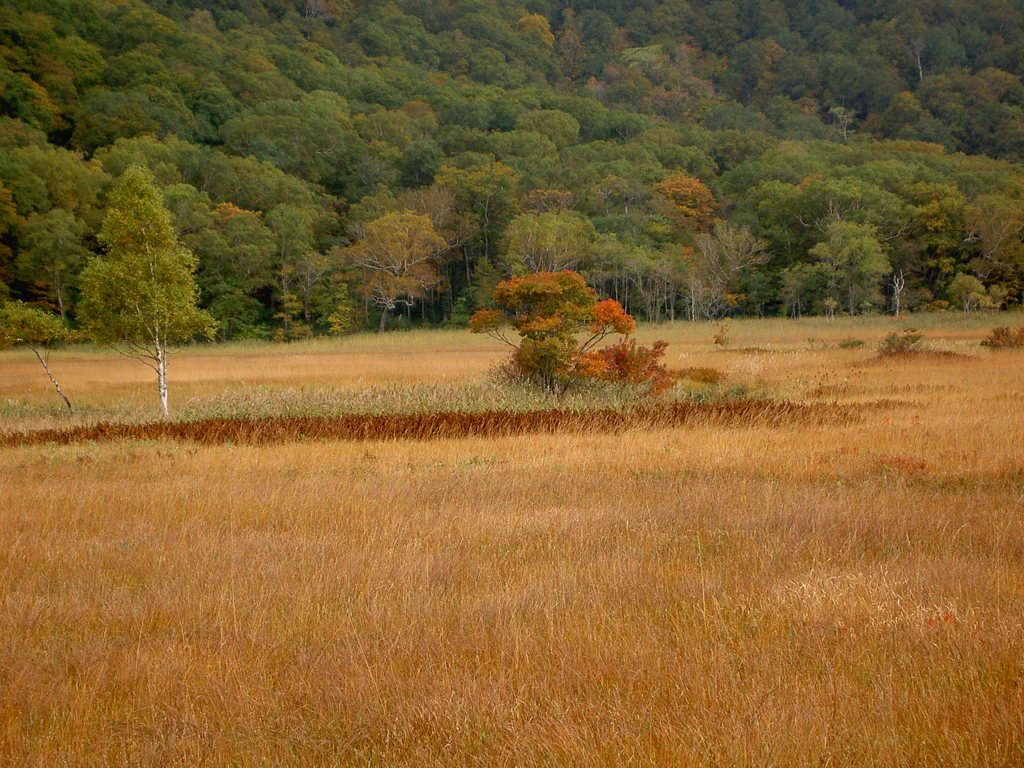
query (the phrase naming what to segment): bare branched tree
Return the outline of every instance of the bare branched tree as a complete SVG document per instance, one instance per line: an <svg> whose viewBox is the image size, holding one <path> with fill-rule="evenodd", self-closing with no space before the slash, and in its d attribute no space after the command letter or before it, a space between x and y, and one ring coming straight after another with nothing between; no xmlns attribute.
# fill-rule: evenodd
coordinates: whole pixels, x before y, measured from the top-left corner
<svg viewBox="0 0 1024 768"><path fill-rule="evenodd" d="M721 316L728 306L728 293L730 286L744 269L755 265L767 263L773 257L765 251L765 243L752 234L748 228L718 221L710 234L699 235L697 239L698 251L693 261L691 279L688 287L693 314L709 319Z"/></svg>

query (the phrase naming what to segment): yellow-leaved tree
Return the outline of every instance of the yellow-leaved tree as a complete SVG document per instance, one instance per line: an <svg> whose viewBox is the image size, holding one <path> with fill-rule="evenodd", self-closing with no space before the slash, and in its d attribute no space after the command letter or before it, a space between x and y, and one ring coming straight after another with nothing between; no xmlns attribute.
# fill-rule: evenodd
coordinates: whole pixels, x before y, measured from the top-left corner
<svg viewBox="0 0 1024 768"><path fill-rule="evenodd" d="M378 333L385 331L388 314L400 305L409 306L414 300L425 296L427 290L441 282L436 261L437 257L446 247L446 241L436 232L429 216L408 211L389 212L364 225L361 239L341 252L351 264L362 269L363 275L360 291L364 297L382 310Z"/></svg>

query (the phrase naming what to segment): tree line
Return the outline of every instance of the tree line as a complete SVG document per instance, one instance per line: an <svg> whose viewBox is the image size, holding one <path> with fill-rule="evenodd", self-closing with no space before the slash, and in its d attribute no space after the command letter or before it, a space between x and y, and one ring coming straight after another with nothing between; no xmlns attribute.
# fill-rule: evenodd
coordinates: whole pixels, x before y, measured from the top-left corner
<svg viewBox="0 0 1024 768"><path fill-rule="evenodd" d="M489 308L495 285L510 276L569 269L580 272L590 286L645 320L753 315L1003 308L1019 305L1024 291L1024 190L1020 180L1022 14L1010 4L850 3L655 2L348 2L344 0L124 3L12 0L0 13L0 295L29 301L78 324L84 266L103 246L100 232L115 181L133 164L150 168L180 241L196 255L200 305L213 317L218 338L293 338L359 329L466 323L474 311Z"/></svg>

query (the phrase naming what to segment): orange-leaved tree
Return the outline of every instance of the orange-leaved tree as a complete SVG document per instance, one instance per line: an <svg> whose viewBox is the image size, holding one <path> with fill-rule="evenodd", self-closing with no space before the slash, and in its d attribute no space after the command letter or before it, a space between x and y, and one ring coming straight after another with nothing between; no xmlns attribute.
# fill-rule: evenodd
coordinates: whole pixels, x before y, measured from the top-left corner
<svg viewBox="0 0 1024 768"><path fill-rule="evenodd" d="M595 347L610 334L631 335L635 329L635 321L616 300L599 301L597 295L577 272L565 270L558 272L539 272L506 280L497 285L493 298L499 309L477 311L469 321L473 333L485 333L513 347L512 367L525 379L551 393L561 393L583 378L605 378L613 361L606 359ZM519 334L518 343L509 338L506 331L510 328Z"/></svg>
<svg viewBox="0 0 1024 768"><path fill-rule="evenodd" d="M682 174L677 174L666 179L654 186L655 191L666 198L673 206L675 222L679 227L704 232L711 228L717 204L711 190L699 179Z"/></svg>

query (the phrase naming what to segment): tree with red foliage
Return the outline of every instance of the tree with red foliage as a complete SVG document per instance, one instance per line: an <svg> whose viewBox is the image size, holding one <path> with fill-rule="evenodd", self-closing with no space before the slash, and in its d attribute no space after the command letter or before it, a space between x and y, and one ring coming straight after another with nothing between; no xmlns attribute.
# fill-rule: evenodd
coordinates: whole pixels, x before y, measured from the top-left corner
<svg viewBox="0 0 1024 768"><path fill-rule="evenodd" d="M660 339L648 347L637 343L635 339L625 338L614 344L591 352L585 356L582 368L595 378L625 386L639 386L646 385L648 393L655 396L660 395L675 384L661 360L668 344Z"/></svg>
<svg viewBox="0 0 1024 768"><path fill-rule="evenodd" d="M485 333L513 347L512 365L519 374L548 392L561 393L583 378L600 378L608 374L610 366L595 349L598 343L611 334L631 335L635 329L635 321L616 300L599 301L596 294L578 273L566 270L559 272L539 272L503 281L495 288L494 301L501 309L477 311L469 321L473 333ZM519 334L518 344L511 340L505 333L509 327ZM579 334L586 334L581 342Z"/></svg>

